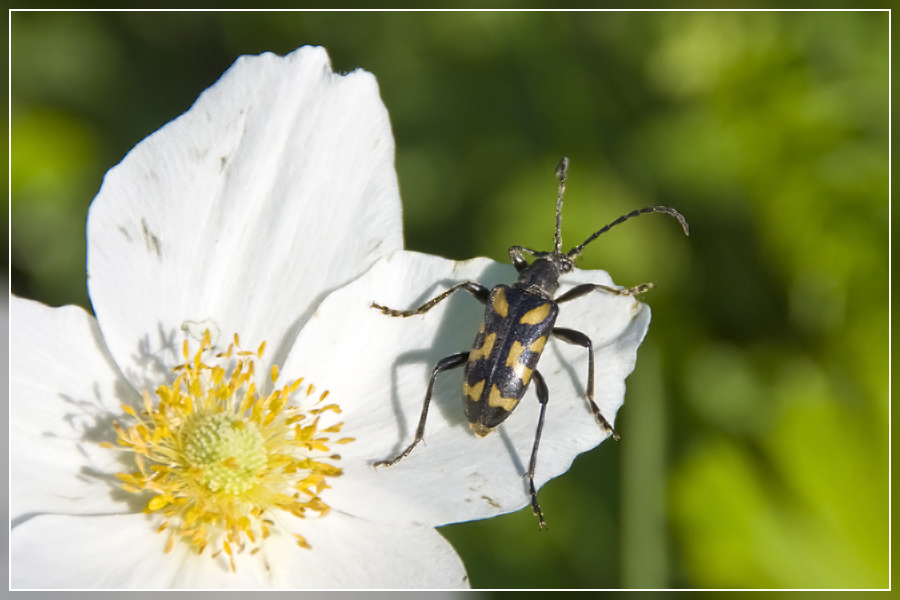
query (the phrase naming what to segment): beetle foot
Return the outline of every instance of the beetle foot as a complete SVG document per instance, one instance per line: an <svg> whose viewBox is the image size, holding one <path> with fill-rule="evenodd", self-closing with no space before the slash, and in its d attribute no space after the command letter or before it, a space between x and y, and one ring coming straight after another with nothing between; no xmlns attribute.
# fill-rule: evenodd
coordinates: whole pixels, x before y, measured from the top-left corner
<svg viewBox="0 0 900 600"><path fill-rule="evenodd" d="M383 460L372 463L373 468L376 468L380 466L389 467L394 465L409 455L419 442L425 440L417 439L409 446L399 455L392 459Z"/></svg>
<svg viewBox="0 0 900 600"><path fill-rule="evenodd" d="M370 307L379 310L383 314L394 317L406 317L411 316L418 313L415 311L402 311L394 309L389 308L385 306L373 302Z"/></svg>
<svg viewBox="0 0 900 600"><path fill-rule="evenodd" d="M655 288L655 283L649 282L631 288L620 290L620 294L623 295L636 296L645 293L651 289Z"/></svg>
<svg viewBox="0 0 900 600"><path fill-rule="evenodd" d="M613 426L612 426L602 414L595 402L591 400L590 403L592 410L598 423L604 430L609 432L614 441L619 441L620 436Z"/></svg>
<svg viewBox="0 0 900 600"><path fill-rule="evenodd" d="M547 526L538 503L533 478L526 474L526 478L528 476L531 495L531 501L533 512L539 521L540 529L547 529Z"/></svg>

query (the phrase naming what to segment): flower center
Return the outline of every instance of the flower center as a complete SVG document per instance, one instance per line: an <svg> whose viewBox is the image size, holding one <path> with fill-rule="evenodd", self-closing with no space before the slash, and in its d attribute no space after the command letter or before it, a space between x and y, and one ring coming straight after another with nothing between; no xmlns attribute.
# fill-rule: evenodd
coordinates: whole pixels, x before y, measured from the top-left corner
<svg viewBox="0 0 900 600"><path fill-rule="evenodd" d="M322 392L316 402L311 399L316 387L307 385L304 392L309 401L290 403L290 395L301 389L302 379L291 382L265 397L259 396L253 382L255 361L263 356L264 342L256 353L239 350L238 336L226 352L211 357L228 368L208 365L202 361L211 344L208 331L192 360L186 342L183 351L186 362L173 370L178 374L170 386L162 385L155 391L159 402L153 403L148 392L143 393L144 410L139 413L128 405L121 408L137 421L127 428L115 424L119 445L134 454L137 472L117 474L124 490L134 493L153 493L143 512L161 514L164 521L157 531L170 533L165 552L171 551L176 541L188 542L199 554L210 544L215 558L223 551L228 555L231 569L236 570L233 552L249 544L255 552L279 521L273 517L281 510L300 518L325 515L331 510L318 495L329 486L325 479L343 474L340 468L322 461L341 459L328 446L352 442L353 438L329 439L341 430L342 422L319 430L319 416L325 411L341 412L337 404L323 404L329 392ZM311 547L301 535L290 532L300 547ZM271 379L277 381L278 368L272 367Z"/></svg>
<svg viewBox="0 0 900 600"><path fill-rule="evenodd" d="M266 466L266 452L261 434L254 424L246 424L231 413L215 413L203 415L187 423L183 426L184 452L187 462L201 473L198 478L211 492L221 491L232 494L246 491L254 485L256 476Z"/></svg>

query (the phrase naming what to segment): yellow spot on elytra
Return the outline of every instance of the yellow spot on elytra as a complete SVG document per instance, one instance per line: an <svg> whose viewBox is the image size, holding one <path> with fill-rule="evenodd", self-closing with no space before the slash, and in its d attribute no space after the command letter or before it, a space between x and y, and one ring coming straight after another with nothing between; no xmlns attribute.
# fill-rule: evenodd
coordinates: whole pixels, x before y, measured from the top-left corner
<svg viewBox="0 0 900 600"><path fill-rule="evenodd" d="M521 380L523 385L527 385L531 378L533 373L532 369L528 367L522 359L522 355L526 350L524 345L516 340L513 344L507 357L506 365L512 368L516 374ZM527 349L534 352L535 342ZM538 340L545 340L545 335ZM543 341L539 347L543 348Z"/></svg>
<svg viewBox="0 0 900 600"><path fill-rule="evenodd" d="M496 338L496 334L492 333L485 336L484 340L481 346L470 352L469 360L473 361L488 357L492 351Z"/></svg>
<svg viewBox="0 0 900 600"><path fill-rule="evenodd" d="M522 354L525 350L525 346L518 341L514 341L514 342L508 354L506 362L506 366L510 367L514 367L518 363L520 358Z"/></svg>
<svg viewBox="0 0 900 600"><path fill-rule="evenodd" d="M501 287L496 290L492 303L493 310L500 316L505 318L507 315L509 306L505 296L505 289Z"/></svg>
<svg viewBox="0 0 900 600"><path fill-rule="evenodd" d="M525 313L520 319L520 323L534 325L541 323L550 314L550 303L546 303Z"/></svg>
<svg viewBox="0 0 900 600"><path fill-rule="evenodd" d="M463 394L468 397L473 401L476 402L480 400L484 387L486 381L482 380L477 383L471 386L466 382L464 382L463 387Z"/></svg>
<svg viewBox="0 0 900 600"><path fill-rule="evenodd" d="M523 385L527 385L530 380L532 376L533 370L527 367L522 366L520 371L517 370L517 372L522 381Z"/></svg>
<svg viewBox="0 0 900 600"><path fill-rule="evenodd" d="M489 406L496 408L501 408L507 411L512 411L519 402L519 398L508 398L502 397L498 386L495 384L491 389L488 401Z"/></svg>
<svg viewBox="0 0 900 600"><path fill-rule="evenodd" d="M537 354L541 353L545 345L547 340L547 336L542 336L534 341L529 347L529 350Z"/></svg>

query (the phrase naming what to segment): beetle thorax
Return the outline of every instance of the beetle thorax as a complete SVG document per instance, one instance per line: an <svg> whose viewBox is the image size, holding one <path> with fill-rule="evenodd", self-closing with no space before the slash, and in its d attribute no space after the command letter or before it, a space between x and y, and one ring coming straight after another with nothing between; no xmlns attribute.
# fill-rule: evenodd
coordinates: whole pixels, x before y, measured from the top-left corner
<svg viewBox="0 0 900 600"><path fill-rule="evenodd" d="M518 280L513 286L552 300L553 297L559 286L558 280L561 274L571 271L574 267L573 261L567 256L559 252L553 252L539 258L520 272Z"/></svg>

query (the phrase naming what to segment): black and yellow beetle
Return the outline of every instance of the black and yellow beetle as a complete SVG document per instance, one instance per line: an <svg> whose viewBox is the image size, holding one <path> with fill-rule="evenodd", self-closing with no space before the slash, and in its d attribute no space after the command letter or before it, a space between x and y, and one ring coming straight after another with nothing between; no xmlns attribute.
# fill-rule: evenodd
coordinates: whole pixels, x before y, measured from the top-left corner
<svg viewBox="0 0 900 600"><path fill-rule="evenodd" d="M559 311L559 305L597 291L618 295L636 296L652 288L652 283L621 289L598 284L580 284L555 298L560 276L575 269L574 261L587 245L609 229L633 217L649 213L663 213L677 218L687 236L690 230L684 217L673 208L662 206L651 206L626 214L592 234L586 241L565 253L561 251L561 214L568 160L564 157L555 171L559 179L554 252L542 252L519 246L509 247L510 259L520 275L513 285L498 285L490 290L475 282L461 282L414 310L394 310L373 302L372 306L388 316L405 317L423 314L458 290L463 289L487 306L472 350L447 356L437 363L429 380L421 415L413 442L394 459L375 462L374 466L392 466L407 456L423 438L428 409L437 375L441 372L466 365L462 394L466 417L474 433L481 437L486 436L508 417L523 397L532 379L536 382L538 398L541 408L528 470L525 474L529 481L532 507L542 529L546 526L538 502L533 479L537 455L549 393L544 379L536 367L549 336L587 349L589 360L586 398L599 424L618 441L619 437L594 400L594 363L592 342L588 336L576 330L554 327ZM536 258L530 265L523 257L524 253Z"/></svg>

